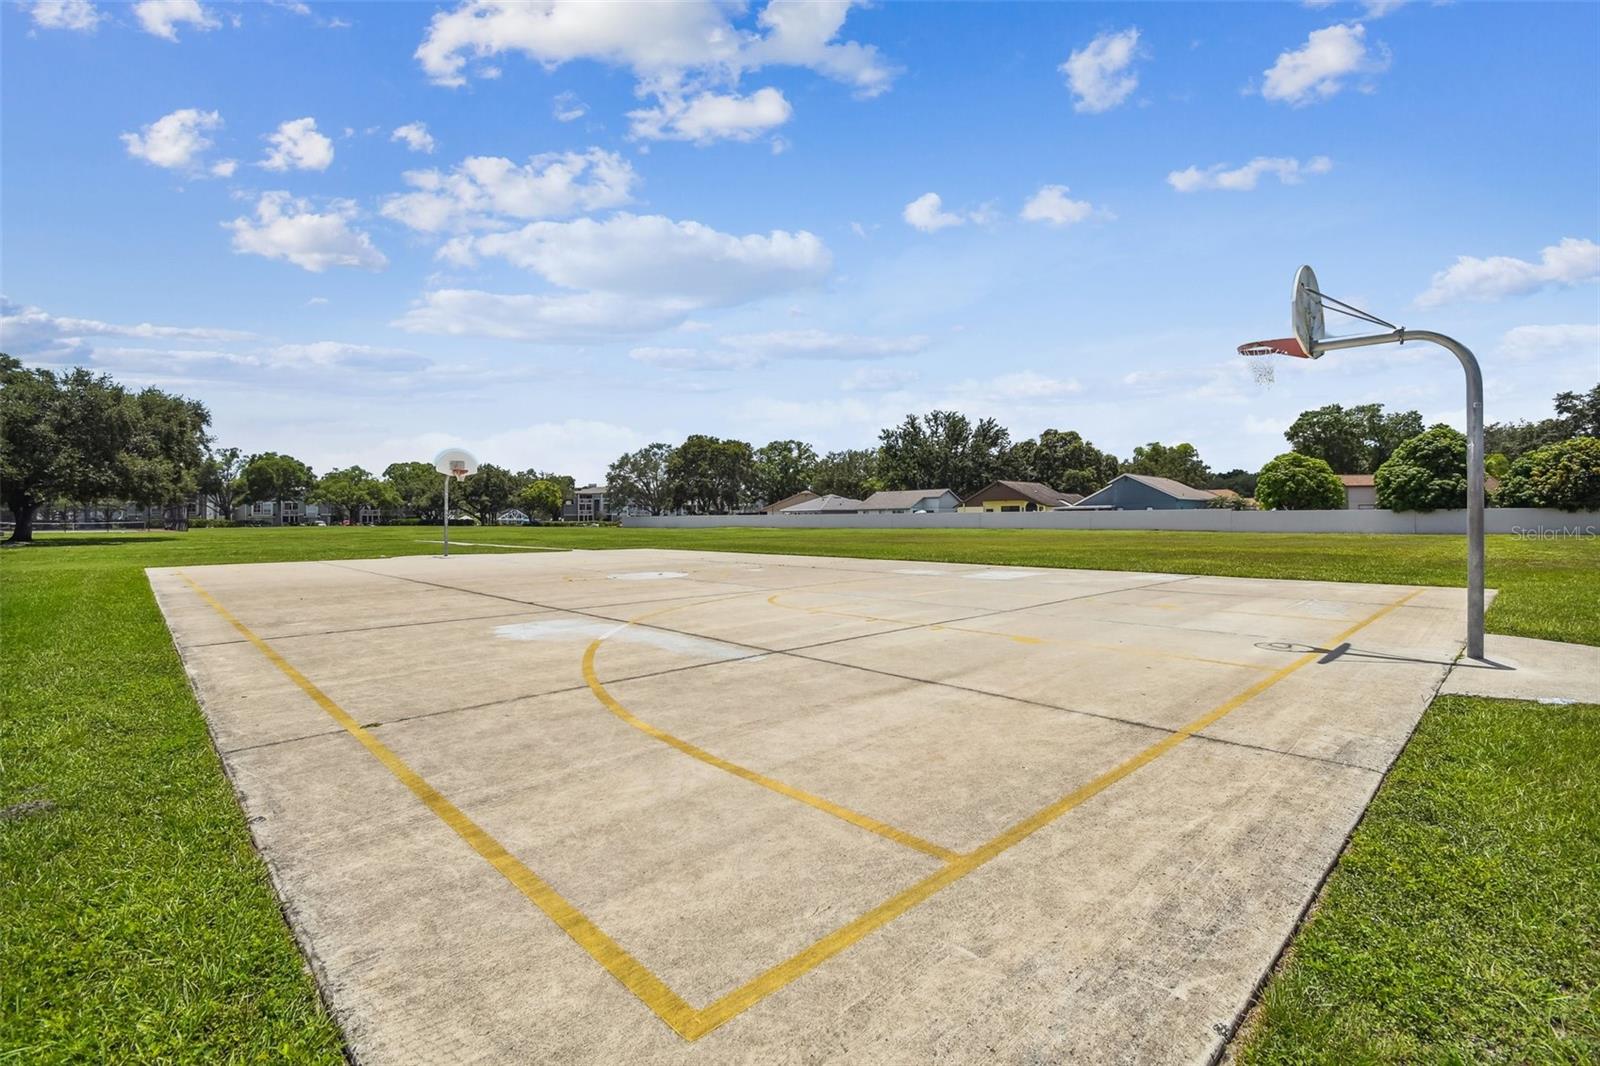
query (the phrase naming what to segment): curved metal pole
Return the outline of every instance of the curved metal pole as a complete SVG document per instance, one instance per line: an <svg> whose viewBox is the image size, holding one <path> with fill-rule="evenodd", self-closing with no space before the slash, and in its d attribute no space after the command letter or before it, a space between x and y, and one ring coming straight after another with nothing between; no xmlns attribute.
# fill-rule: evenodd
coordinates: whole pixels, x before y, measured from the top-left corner
<svg viewBox="0 0 1600 1066"><path fill-rule="evenodd" d="M1435 332L1402 328L1386 334L1325 340L1315 344L1318 352L1416 340L1429 342L1444 348L1457 358L1465 372L1467 409L1468 543L1468 628L1466 651L1468 658L1484 659L1485 563L1485 495L1483 390L1481 370L1476 358L1468 348L1452 338Z"/></svg>

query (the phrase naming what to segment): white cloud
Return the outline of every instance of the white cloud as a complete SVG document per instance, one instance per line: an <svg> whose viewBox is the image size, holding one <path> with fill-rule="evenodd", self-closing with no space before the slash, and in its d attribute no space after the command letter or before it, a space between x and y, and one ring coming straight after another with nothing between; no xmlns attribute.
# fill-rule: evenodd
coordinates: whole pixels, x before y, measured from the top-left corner
<svg viewBox="0 0 1600 1066"><path fill-rule="evenodd" d="M548 68L582 58L630 68L648 91L681 85L694 78L732 83L743 72L770 65L800 66L853 86L863 96L886 90L894 74L873 46L835 41L852 4L847 0L812 3L769 3L758 18L759 33L741 30L730 20L740 9L714 0L685 0L675 3L624 5L565 0L524 3L517 0L467 0L452 10L436 14L414 56L437 84L457 86L465 83L468 63L515 51Z"/></svg>
<svg viewBox="0 0 1600 1066"><path fill-rule="evenodd" d="M1360 24L1339 24L1310 32L1306 44L1296 50L1283 52L1266 72L1261 92L1266 99L1286 102L1294 106L1301 106L1338 94L1351 76L1377 74L1388 68L1388 50L1380 48L1376 54L1368 51L1365 40L1365 27Z"/></svg>
<svg viewBox="0 0 1600 1066"><path fill-rule="evenodd" d="M436 170L410 171L403 176L415 191L393 196L385 201L380 211L387 217L424 232L490 226L499 218L525 220L558 217L619 206L630 202L637 177L630 163L619 155L594 147L585 152L554 153L537 156L521 167L502 157L469 157L447 174Z"/></svg>
<svg viewBox="0 0 1600 1066"><path fill-rule="evenodd" d="M568 222L534 222L518 230L470 238L475 254L501 258L563 288L603 292L671 302L687 309L730 305L816 283L824 277L831 265L831 255L821 239L806 231L733 236L696 222L620 213L604 221L584 218Z"/></svg>
<svg viewBox="0 0 1600 1066"><path fill-rule="evenodd" d="M503 294L461 289L443 289L426 292L419 303L391 324L408 332L463 336L485 336L512 340L572 343L647 333L680 323L686 311L681 304L626 297L608 293L547 294Z"/></svg>
<svg viewBox="0 0 1600 1066"><path fill-rule="evenodd" d="M419 121L403 125L393 130L390 140L404 142L410 151L430 154L434 151L436 144L425 123Z"/></svg>
<svg viewBox="0 0 1600 1066"><path fill-rule="evenodd" d="M924 232L934 232L940 229L963 224L967 219L962 215L943 211L941 196L929 191L906 205L902 213L904 220L913 227Z"/></svg>
<svg viewBox="0 0 1600 1066"><path fill-rule="evenodd" d="M333 142L318 131L313 116L283 122L275 132L266 138L272 147L260 164L263 168L276 171L284 171L292 169L323 171L330 165L334 157Z"/></svg>
<svg viewBox="0 0 1600 1066"><path fill-rule="evenodd" d="M1532 325L1516 327L1506 332L1501 339L1498 351L1511 359L1522 361L1573 354L1586 356L1600 366L1600 324L1562 324L1558 325Z"/></svg>
<svg viewBox="0 0 1600 1066"><path fill-rule="evenodd" d="M306 302L306 306L326 306L331 302L328 298L320 296L312 296Z"/></svg>
<svg viewBox="0 0 1600 1066"><path fill-rule="evenodd" d="M230 159L224 159L210 166L209 171L213 176L225 178L232 177L237 168L238 164L236 160Z"/></svg>
<svg viewBox="0 0 1600 1066"><path fill-rule="evenodd" d="M1024 404L1035 401L1049 400L1080 393L1083 386L1074 379L1056 379L1030 370L1000 375L986 380L965 380L951 387L951 394L962 398L963 402L981 402L995 404L1017 403Z"/></svg>
<svg viewBox="0 0 1600 1066"><path fill-rule="evenodd" d="M859 367L840 382L840 389L849 392L881 392L892 391L904 388L916 382L918 374L910 369L877 366Z"/></svg>
<svg viewBox="0 0 1600 1066"><path fill-rule="evenodd" d="M0 295L0 349L14 356L71 355L86 357L91 353L83 338L103 336L142 339L228 341L247 340L256 336L249 332L206 327L183 327L147 323L121 324L89 319L53 315L39 307L18 305Z"/></svg>
<svg viewBox="0 0 1600 1066"><path fill-rule="evenodd" d="M814 329L730 335L720 339L722 344L736 350L765 358L831 360L871 360L918 353L927 347L928 338L920 335L900 337L877 337L838 333Z"/></svg>
<svg viewBox="0 0 1600 1066"><path fill-rule="evenodd" d="M1066 76L1070 88L1075 97L1074 111L1087 113L1099 113L1112 109L1124 102L1137 88L1139 77L1129 69L1138 56L1139 29L1131 28L1117 33L1107 33L1097 36L1085 48L1073 52L1058 69Z"/></svg>
<svg viewBox="0 0 1600 1066"><path fill-rule="evenodd" d="M36 0L30 11L34 26L47 29L61 29L80 32L92 32L104 16L87 0Z"/></svg>
<svg viewBox="0 0 1600 1066"><path fill-rule="evenodd" d="M316 212L309 201L295 198L281 190L262 194L256 206L255 221L243 216L222 225L233 232L234 252L285 260L312 272L322 272L330 267L343 266L379 270L387 265L386 257L373 245L369 235L349 226L356 214L355 206L347 201L333 201L325 213Z"/></svg>
<svg viewBox="0 0 1600 1066"><path fill-rule="evenodd" d="M189 169L198 165L199 157L213 144L204 132L221 127L222 120L218 112L188 108L172 112L143 127L139 133L124 133L120 135L129 155L142 159L154 165L170 169Z"/></svg>
<svg viewBox="0 0 1600 1066"><path fill-rule="evenodd" d="M195 0L140 0L133 5L134 14L144 30L151 34L173 42L178 40L176 29L181 24L203 31L218 28L221 23Z"/></svg>
<svg viewBox="0 0 1600 1066"><path fill-rule="evenodd" d="M760 358L748 353L716 351L682 347L665 347L645 346L633 348L628 354L631 359L660 369L673 370L700 370L719 371L747 369L760 363Z"/></svg>
<svg viewBox="0 0 1600 1066"><path fill-rule="evenodd" d="M264 361L267 365L282 367L340 368L404 373L426 369L430 364L429 359L408 350L332 341L319 341L300 344L281 344L266 350Z"/></svg>
<svg viewBox="0 0 1600 1066"><path fill-rule="evenodd" d="M1551 286L1571 286L1600 278L1600 246L1591 240L1570 237L1543 249L1538 263L1505 256L1482 258L1461 256L1449 268L1434 275L1431 286L1415 300L1417 307L1428 308L1458 300L1494 300Z"/></svg>
<svg viewBox="0 0 1600 1066"><path fill-rule="evenodd" d="M571 122L583 117L588 112L588 108L576 94L570 91L564 91L556 96L552 102L552 114L559 122Z"/></svg>
<svg viewBox="0 0 1600 1066"><path fill-rule="evenodd" d="M1026 203L1021 213L1021 218L1027 221L1036 221L1058 226L1076 223L1089 218L1095 211L1088 201L1073 200L1068 197L1069 190L1065 185L1044 185Z"/></svg>
<svg viewBox="0 0 1600 1066"><path fill-rule="evenodd" d="M1283 157L1256 157L1246 164L1235 169L1227 169L1226 164L1216 164L1203 170L1192 165L1184 170L1170 172L1167 178L1169 184L1179 192L1210 190L1247 191L1255 188L1262 175L1275 175L1282 184L1299 184L1306 175L1319 175L1328 173L1332 168L1331 160L1326 156L1315 156L1302 165L1298 159Z"/></svg>
<svg viewBox="0 0 1600 1066"><path fill-rule="evenodd" d="M780 90L768 87L747 95L703 92L689 99L674 93L659 93L657 106L629 112L633 137L651 140L685 140L704 145L721 139L750 141L786 123L792 115L792 108Z"/></svg>

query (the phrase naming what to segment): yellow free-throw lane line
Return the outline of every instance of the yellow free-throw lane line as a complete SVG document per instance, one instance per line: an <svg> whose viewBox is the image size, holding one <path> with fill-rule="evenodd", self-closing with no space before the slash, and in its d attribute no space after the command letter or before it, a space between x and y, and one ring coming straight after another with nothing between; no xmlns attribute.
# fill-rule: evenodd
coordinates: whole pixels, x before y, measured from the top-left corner
<svg viewBox="0 0 1600 1066"><path fill-rule="evenodd" d="M371 753L420 800L642 1002L684 1039L696 1040L1026 839L1084 802L1152 762L1321 656L1320 651L1303 655L1135 755L1017 823L973 851L956 857L938 870L702 1009L694 1009L435 789L189 577L180 575L203 599ZM1335 645L1407 603L1424 590L1418 588L1335 635L1327 642Z"/></svg>

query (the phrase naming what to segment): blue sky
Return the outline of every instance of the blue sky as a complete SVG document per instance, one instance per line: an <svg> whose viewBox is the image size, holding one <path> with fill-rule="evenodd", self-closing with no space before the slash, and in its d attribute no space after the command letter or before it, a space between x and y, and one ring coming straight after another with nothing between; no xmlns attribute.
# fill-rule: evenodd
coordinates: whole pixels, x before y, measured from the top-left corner
<svg viewBox="0 0 1600 1066"><path fill-rule="evenodd" d="M1287 332L1288 285L1300 262L1313 262L1328 291L1402 324L1458 335L1484 362L1489 420L1545 416L1553 394L1600 378L1600 5L1374 3L1122 5L335 4L63 1L0 4L4 167L0 171L5 349L36 365L86 365L205 400L220 444L293 452L321 471L356 461L374 469L460 442L485 460L597 478L621 451L698 431L746 439L805 438L821 449L872 445L879 427L939 405L999 418L1017 438L1068 427L1124 457L1143 441L1192 441L1214 468L1255 467L1286 447L1280 433L1303 408L1375 401L1461 424L1461 378L1450 356L1430 348L1372 349L1278 367L1273 387L1255 385L1235 345Z"/></svg>

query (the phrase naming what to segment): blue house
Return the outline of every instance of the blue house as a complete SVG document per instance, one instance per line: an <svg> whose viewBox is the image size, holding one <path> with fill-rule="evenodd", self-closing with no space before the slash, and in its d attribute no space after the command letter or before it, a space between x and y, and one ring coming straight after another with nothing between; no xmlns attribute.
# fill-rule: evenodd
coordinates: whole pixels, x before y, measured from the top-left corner
<svg viewBox="0 0 1600 1066"><path fill-rule="evenodd" d="M1092 508L1123 510L1171 509L1203 508L1216 496L1209 490L1194 488L1174 480L1161 477L1126 473L1118 476L1101 489L1076 504L1073 509Z"/></svg>

